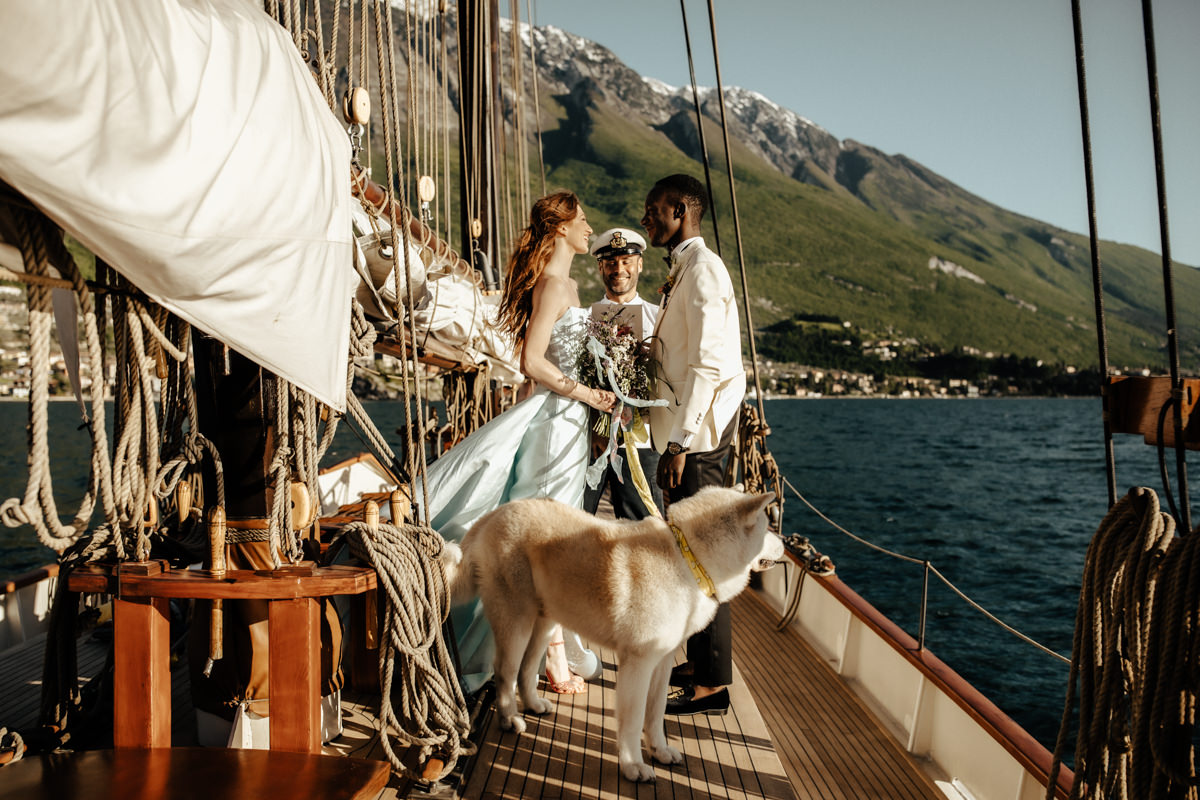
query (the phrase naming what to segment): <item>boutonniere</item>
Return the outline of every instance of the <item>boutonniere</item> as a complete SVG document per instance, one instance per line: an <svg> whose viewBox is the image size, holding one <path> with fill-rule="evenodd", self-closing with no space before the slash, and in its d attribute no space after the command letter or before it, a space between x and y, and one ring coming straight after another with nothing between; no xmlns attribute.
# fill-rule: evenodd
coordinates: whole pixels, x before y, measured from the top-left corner
<svg viewBox="0 0 1200 800"><path fill-rule="evenodd" d="M672 274L668 276L664 283L659 287L658 292L660 294L665 298L667 297L675 284L676 280L676 276Z"/></svg>

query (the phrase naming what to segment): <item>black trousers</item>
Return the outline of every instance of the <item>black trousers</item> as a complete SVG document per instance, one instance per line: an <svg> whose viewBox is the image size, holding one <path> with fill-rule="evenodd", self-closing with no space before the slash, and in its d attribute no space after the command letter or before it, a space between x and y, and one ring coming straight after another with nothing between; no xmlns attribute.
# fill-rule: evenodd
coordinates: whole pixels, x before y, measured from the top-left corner
<svg viewBox="0 0 1200 800"><path fill-rule="evenodd" d="M687 660L693 667L694 683L699 686L716 687L732 684L731 629L731 616L728 604L722 602L713 621L706 627L689 638L686 647ZM733 436L738 424L739 414L735 414L733 419L726 428L716 448L712 451L687 454L680 486L666 491L667 499L672 502L694 495L704 486L723 485L725 478L725 466L731 452Z"/></svg>
<svg viewBox="0 0 1200 800"><path fill-rule="evenodd" d="M622 480L618 480L617 474L609 464L600 482L595 489L585 486L583 510L595 514L604 490L608 488L615 518L639 520L651 515L634 485L628 460L625 456L625 450L622 446L620 451L622 455ZM643 472L646 477L653 500L660 514L665 515L662 492L655 479L659 461L659 454L651 447L636 449Z"/></svg>

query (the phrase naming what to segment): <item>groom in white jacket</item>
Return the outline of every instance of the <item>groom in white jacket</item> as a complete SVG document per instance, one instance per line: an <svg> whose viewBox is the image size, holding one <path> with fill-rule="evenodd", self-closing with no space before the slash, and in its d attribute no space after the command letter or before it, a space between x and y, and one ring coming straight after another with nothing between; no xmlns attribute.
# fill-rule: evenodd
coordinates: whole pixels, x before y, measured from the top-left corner
<svg viewBox="0 0 1200 800"><path fill-rule="evenodd" d="M709 205L705 186L689 175L676 174L659 180L647 195L642 222L652 245L668 248L670 268L655 330L654 351L659 364L658 393L669 401L666 406L651 408L651 430L655 448L662 454L657 477L669 503L691 495L706 485L722 485L746 385L742 361L739 317L730 276L721 258L706 246L700 234L700 222ZM688 640L688 661L672 673L672 683L686 687L668 701L667 714L724 713L729 705L727 686L732 680L731 641L729 610L723 603L710 626Z"/></svg>

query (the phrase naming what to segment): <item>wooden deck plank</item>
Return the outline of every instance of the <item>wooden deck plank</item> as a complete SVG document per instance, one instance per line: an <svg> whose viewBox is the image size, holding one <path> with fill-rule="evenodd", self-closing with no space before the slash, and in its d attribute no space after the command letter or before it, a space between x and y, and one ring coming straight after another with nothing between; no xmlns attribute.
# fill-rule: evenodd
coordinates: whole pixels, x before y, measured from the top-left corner
<svg viewBox="0 0 1200 800"><path fill-rule="evenodd" d="M943 800L944 796L928 776L885 729L847 685L795 630L775 631L776 614L754 592L746 592L734 601L735 627L734 658L742 668L749 689L755 696L789 776L800 798L867 798Z"/></svg>
<svg viewBox="0 0 1200 800"><path fill-rule="evenodd" d="M37 728L39 717L43 662L47 635L43 633L0 653L0 726L19 731ZM77 639L77 665L81 688L103 670L110 643L92 634L84 634Z"/></svg>
<svg viewBox="0 0 1200 800"><path fill-rule="evenodd" d="M728 717L700 716L667 721L671 742L685 752L685 763L675 766L655 765L657 780L652 784L635 784L620 776L615 739L615 664L611 653L601 652L606 667L601 679L592 682L586 694L556 696L543 685L541 691L556 704L555 711L539 719L527 717L528 730L520 736L500 732L494 718L490 719L479 761L462 790L463 797L509 798L534 797L589 800L711 797L718 798L794 798L782 766L769 743L769 735L747 690L736 694L733 711ZM743 742L743 717L746 730L756 731L752 745ZM754 776L755 768L768 774L763 780Z"/></svg>

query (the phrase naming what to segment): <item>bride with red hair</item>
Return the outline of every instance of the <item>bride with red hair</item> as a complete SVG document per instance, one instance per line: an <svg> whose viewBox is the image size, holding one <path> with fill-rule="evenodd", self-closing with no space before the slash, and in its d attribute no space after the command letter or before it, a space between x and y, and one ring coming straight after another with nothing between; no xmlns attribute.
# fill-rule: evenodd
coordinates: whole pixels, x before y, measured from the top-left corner
<svg viewBox="0 0 1200 800"><path fill-rule="evenodd" d="M588 252L590 229L578 198L572 192L559 192L539 199L532 208L529 225L521 232L508 263L497 326L513 337L523 373L537 385L532 394L470 435L431 465L427 474L430 524L447 540L459 541L476 519L507 501L531 497L549 497L581 508L589 453L588 408L609 412L617 400L611 392L581 385L575 378L576 363L584 347L588 310L580 307L576 282L569 275L574 256ZM495 642L477 601L454 609L452 616L458 640L463 688L472 693L491 676ZM559 625L548 634L547 679L554 691L566 694L585 690L586 684L570 671ZM577 647L578 638L569 635L576 666L589 675L598 666L594 655Z"/></svg>

